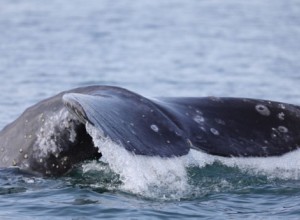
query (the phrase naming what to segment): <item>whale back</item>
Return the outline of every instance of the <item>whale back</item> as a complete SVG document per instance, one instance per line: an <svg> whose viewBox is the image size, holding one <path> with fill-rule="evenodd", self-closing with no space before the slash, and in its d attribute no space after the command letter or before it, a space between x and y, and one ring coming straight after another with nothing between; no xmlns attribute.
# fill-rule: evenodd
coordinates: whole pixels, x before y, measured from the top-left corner
<svg viewBox="0 0 300 220"><path fill-rule="evenodd" d="M45 175L60 175L67 172L75 164L86 159L99 158L100 154L93 144L92 139L87 133L84 125L71 115L62 103L62 96L67 92L74 92L87 93L100 87L92 85L91 87L79 88L57 94L57 95L41 101L25 110L16 120L4 127L0 133L0 167L17 166L31 172L41 173Z"/></svg>

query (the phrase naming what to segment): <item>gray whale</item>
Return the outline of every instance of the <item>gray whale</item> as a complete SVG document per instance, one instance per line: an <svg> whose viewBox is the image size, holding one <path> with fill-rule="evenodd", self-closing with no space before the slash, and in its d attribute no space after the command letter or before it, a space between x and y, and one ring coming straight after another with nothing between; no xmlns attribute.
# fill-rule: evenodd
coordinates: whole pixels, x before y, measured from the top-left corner
<svg viewBox="0 0 300 220"><path fill-rule="evenodd" d="M16 166L32 172L48 176L58 176L66 173L75 165L85 160L97 159L101 157L85 127L86 123L91 124L104 135L120 145L133 154L140 155L166 157L176 157L186 155L192 148L209 154L227 157L257 157L278 156L300 148L300 106L270 101L240 98L205 97L198 98L186 97L171 97L147 98L122 88L110 86L89 86L66 91L42 101L29 108L18 118L0 132L0 167Z"/></svg>

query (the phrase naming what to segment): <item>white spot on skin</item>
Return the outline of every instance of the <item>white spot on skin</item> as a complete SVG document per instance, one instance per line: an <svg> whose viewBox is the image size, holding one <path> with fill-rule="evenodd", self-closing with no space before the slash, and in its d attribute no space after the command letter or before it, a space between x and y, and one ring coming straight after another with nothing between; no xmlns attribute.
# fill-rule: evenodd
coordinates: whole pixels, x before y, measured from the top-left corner
<svg viewBox="0 0 300 220"><path fill-rule="evenodd" d="M279 106L281 109L285 109L285 105L283 104L279 104Z"/></svg>
<svg viewBox="0 0 300 220"><path fill-rule="evenodd" d="M280 120L284 120L285 118L284 119L285 115L283 112L279 112L281 113L278 113L278 117Z"/></svg>
<svg viewBox="0 0 300 220"><path fill-rule="evenodd" d="M204 122L205 120L203 116L197 115L192 119L197 123L200 124Z"/></svg>
<svg viewBox="0 0 300 220"><path fill-rule="evenodd" d="M226 124L225 121L224 121L221 119L217 119L219 118L215 119L215 120L218 124L225 125Z"/></svg>
<svg viewBox="0 0 300 220"><path fill-rule="evenodd" d="M157 125L153 124L150 126L151 128L154 132L158 132L159 131L159 127L158 129Z"/></svg>
<svg viewBox="0 0 300 220"><path fill-rule="evenodd" d="M219 101L219 98L214 96L209 96L211 97L207 97L212 101L216 101L214 102Z"/></svg>
<svg viewBox="0 0 300 220"><path fill-rule="evenodd" d="M196 109L196 113L201 114L203 113L199 110L197 109Z"/></svg>
<svg viewBox="0 0 300 220"><path fill-rule="evenodd" d="M256 111L262 115L265 116L269 116L271 113L269 109L265 105L259 104L255 106Z"/></svg>
<svg viewBox="0 0 300 220"><path fill-rule="evenodd" d="M214 128L210 128L210 131L215 135L219 135L219 131Z"/></svg>
<svg viewBox="0 0 300 220"><path fill-rule="evenodd" d="M278 129L279 132L283 133L287 133L288 131L288 129L287 128L283 126L279 126Z"/></svg>

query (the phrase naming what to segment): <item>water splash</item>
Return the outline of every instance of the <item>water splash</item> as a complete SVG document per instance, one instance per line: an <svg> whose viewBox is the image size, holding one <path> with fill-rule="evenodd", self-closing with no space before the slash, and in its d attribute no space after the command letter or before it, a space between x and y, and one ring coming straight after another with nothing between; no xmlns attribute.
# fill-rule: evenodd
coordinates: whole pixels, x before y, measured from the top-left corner
<svg viewBox="0 0 300 220"><path fill-rule="evenodd" d="M283 180L299 180L300 151L295 151L279 157L259 158L226 158L207 154L196 150L192 150L185 156L169 158L151 157L136 155L129 152L123 147L104 136L102 131L100 131L89 124L86 124L87 131L93 138L94 143L99 149L103 156L100 161L109 164L109 169L118 175L121 184L116 186L120 190L149 198L168 200L196 197L202 196L212 192L234 190L238 187L243 187L248 186L254 183L259 184L278 179ZM88 171L92 169L103 172L103 164L92 163L83 167L83 170Z"/></svg>
<svg viewBox="0 0 300 220"><path fill-rule="evenodd" d="M124 183L120 186L122 190L148 197L158 197L162 198L169 197L181 197L179 194L186 191L188 186L187 177L187 173L185 167L185 160L177 157L171 158L150 157L135 155L129 152L123 147L113 142L108 138L103 136L102 132L87 124L87 131L93 138L95 144L99 149L103 156L101 160L109 164L110 168L116 173L120 175L120 180Z"/></svg>

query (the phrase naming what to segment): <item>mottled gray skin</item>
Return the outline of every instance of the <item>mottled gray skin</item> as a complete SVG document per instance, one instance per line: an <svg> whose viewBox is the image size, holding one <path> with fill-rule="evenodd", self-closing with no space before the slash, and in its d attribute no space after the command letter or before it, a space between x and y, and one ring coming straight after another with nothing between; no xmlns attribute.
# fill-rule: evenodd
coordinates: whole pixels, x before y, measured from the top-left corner
<svg viewBox="0 0 300 220"><path fill-rule="evenodd" d="M4 128L0 134L0 167L17 166L30 171L52 176L62 175L71 169L73 165L88 159L98 159L102 156L94 146L92 139L86 131L85 125L87 122L93 125L113 141L121 145L127 150L137 155L172 157L186 155L191 148L203 151L213 155L226 156L278 156L294 150L300 148L300 107L288 104L261 100L234 98L217 98L213 97L195 98L163 98L149 99L124 89L116 87L104 86L91 86L67 91L45 100L29 108L15 121Z"/></svg>
<svg viewBox="0 0 300 220"><path fill-rule="evenodd" d="M70 114L65 107L62 101L63 92L55 96L42 101L29 108L18 118L13 122L5 127L0 133L0 167L17 166L23 169L44 175L55 176L66 173L73 165L87 159L100 158L98 151L94 146L91 137L85 132L85 126ZM57 149L49 152L43 153L37 136L43 137L46 132L44 139L52 143L54 150L57 145ZM59 127L63 123L69 125L73 125L77 135L74 141L70 141L70 130L66 127ZM71 92L88 93L98 87L90 87L86 88L80 88L68 91ZM65 111L66 119L60 121L50 120L62 111ZM50 122L54 126L47 126ZM46 142L45 147L49 147ZM51 135L46 136L49 132ZM43 125L45 127L42 132ZM52 128L52 131L47 130Z"/></svg>

